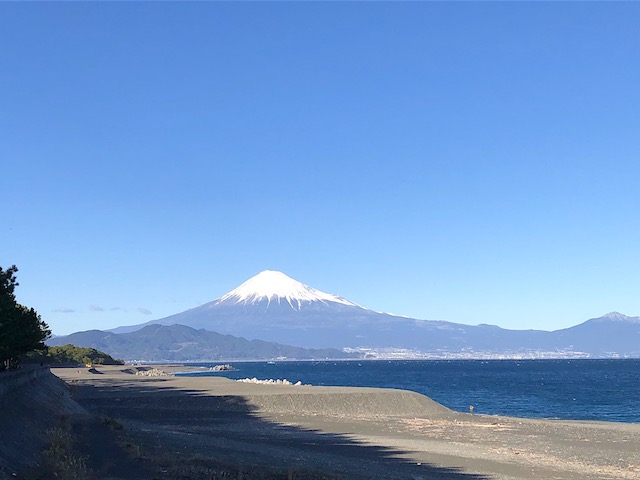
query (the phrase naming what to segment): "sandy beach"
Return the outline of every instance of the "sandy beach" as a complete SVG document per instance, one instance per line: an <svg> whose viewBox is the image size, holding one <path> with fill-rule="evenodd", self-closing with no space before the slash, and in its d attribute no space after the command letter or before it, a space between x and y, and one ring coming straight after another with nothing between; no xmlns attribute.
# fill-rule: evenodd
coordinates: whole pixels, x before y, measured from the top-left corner
<svg viewBox="0 0 640 480"><path fill-rule="evenodd" d="M104 455L99 455L100 445L87 449L93 470L104 474L96 478L220 478L198 474L197 468L214 470L216 464L239 465L246 478L252 478L251 472L289 472L282 478L399 479L576 479L640 479L640 424L522 419L456 413L417 393L387 389L246 384L219 377L149 377L134 375L135 367L98 367L97 373L88 373L87 369L52 369L53 373L70 384L72 397L96 418L117 425L117 443L104 433ZM80 423L74 427L77 434L89 438L99 430L94 423ZM128 461L137 459L154 459L154 461ZM177 368L159 367L168 372ZM113 458L119 456L121 468Z"/></svg>

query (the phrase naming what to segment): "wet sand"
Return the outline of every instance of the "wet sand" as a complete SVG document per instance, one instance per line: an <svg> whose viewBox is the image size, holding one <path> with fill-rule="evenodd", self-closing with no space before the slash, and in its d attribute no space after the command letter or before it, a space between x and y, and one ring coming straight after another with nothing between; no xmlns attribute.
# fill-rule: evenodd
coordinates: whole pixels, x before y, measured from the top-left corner
<svg viewBox="0 0 640 480"><path fill-rule="evenodd" d="M284 468L290 472L321 471L333 476L326 478L443 479L567 479L640 479L640 424L523 419L456 413L417 393L399 390L368 388L262 385L242 383L219 377L145 377L132 374L132 367L98 367L99 373L92 374L83 369L52 369L53 373L71 385L74 397L85 409L103 418L113 418L123 425L127 438L143 451L169 454L185 462L209 459L243 465ZM168 372L177 368L161 367Z"/></svg>

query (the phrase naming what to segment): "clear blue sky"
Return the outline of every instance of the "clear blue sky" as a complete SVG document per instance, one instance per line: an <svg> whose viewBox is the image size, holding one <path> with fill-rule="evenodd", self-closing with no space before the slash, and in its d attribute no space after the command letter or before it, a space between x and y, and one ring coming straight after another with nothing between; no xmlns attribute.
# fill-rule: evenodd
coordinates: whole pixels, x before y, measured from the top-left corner
<svg viewBox="0 0 640 480"><path fill-rule="evenodd" d="M420 318L517 328L559 329L614 310L640 316L640 3L185 3L0 3L0 159L2 167L0 266L19 266L18 301L36 308L57 334L138 323L176 313L215 299L263 269L279 270L318 289L340 295L372 309Z"/></svg>

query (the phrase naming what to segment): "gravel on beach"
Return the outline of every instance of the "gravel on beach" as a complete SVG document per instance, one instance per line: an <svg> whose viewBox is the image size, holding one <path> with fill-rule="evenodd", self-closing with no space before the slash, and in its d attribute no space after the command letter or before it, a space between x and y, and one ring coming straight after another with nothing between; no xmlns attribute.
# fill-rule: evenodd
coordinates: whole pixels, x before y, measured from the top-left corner
<svg viewBox="0 0 640 480"><path fill-rule="evenodd" d="M318 471L327 473L326 478L355 479L374 478L394 479L513 480L554 479L569 480L640 479L640 424L525 419L456 413L422 395L408 391L372 388L275 385L236 382L225 378L205 376L172 376L150 377L133 374L132 367L98 367L100 374L74 369L52 369L54 373L71 385L76 401L95 416L117 419L128 439L143 451L162 451L186 462L207 459L252 467L280 468L289 472ZM160 370L170 373L176 368L156 366Z"/></svg>

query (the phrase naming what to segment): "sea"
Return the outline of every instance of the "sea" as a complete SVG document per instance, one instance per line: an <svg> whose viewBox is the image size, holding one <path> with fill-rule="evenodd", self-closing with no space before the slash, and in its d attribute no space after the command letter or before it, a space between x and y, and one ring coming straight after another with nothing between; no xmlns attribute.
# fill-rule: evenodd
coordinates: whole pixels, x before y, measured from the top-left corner
<svg viewBox="0 0 640 480"><path fill-rule="evenodd" d="M475 413L516 417L621 422L640 422L640 359L537 359L533 360L427 360L310 361L242 362L231 363L235 371L212 372L208 370L214 363L188 364L203 367L203 371L184 375L224 376L233 379L255 378L260 379L284 379L309 385L378 387L411 390L427 396L451 409L468 413L472 404Z"/></svg>

